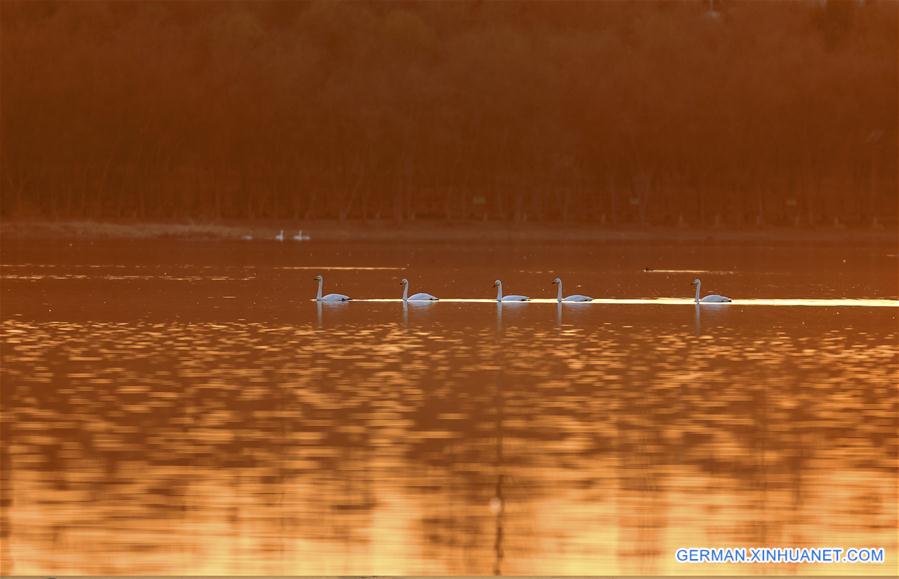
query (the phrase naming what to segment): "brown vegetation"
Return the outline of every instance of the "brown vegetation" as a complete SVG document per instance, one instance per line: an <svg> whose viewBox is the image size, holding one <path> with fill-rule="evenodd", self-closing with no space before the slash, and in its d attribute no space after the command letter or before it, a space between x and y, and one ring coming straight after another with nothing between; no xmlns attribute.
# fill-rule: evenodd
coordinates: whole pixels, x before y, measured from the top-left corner
<svg viewBox="0 0 899 579"><path fill-rule="evenodd" d="M717 2L676 2L35 2L0 2L2 216L78 219L438 219L710 225L896 223L897 177L897 6L887 1Z"/></svg>

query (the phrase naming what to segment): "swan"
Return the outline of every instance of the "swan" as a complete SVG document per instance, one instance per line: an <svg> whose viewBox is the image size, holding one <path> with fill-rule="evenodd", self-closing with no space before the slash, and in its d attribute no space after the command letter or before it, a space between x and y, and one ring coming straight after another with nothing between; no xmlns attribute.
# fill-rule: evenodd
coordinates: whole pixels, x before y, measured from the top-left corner
<svg viewBox="0 0 899 579"><path fill-rule="evenodd" d="M403 287L403 296L402 298L404 302L409 301L438 301L439 298L427 293L418 293L408 296L408 280L404 278L400 282Z"/></svg>
<svg viewBox="0 0 899 579"><path fill-rule="evenodd" d="M279 232L275 237L276 240L279 241L284 241L284 231L283 229L279 231Z"/></svg>
<svg viewBox="0 0 899 579"><path fill-rule="evenodd" d="M695 299L695 303L728 303L732 301L731 298L716 294L710 294L700 299L701 282L699 278L695 278L692 283L692 284L696 286Z"/></svg>
<svg viewBox="0 0 899 579"><path fill-rule="evenodd" d="M502 283L500 280L496 280L494 284L497 288L497 302L523 302L530 301L530 298L522 295L511 295L503 296L502 291Z"/></svg>
<svg viewBox="0 0 899 579"><path fill-rule="evenodd" d="M308 240L311 238L307 235L303 235L303 230L298 230L298 233L293 236L292 235L292 240L297 241L301 241Z"/></svg>
<svg viewBox="0 0 899 579"><path fill-rule="evenodd" d="M315 298L317 302L342 302L351 301L351 298L345 295L332 293L322 296L323 280L323 276L317 275L314 279L318 284L317 294Z"/></svg>
<svg viewBox="0 0 899 579"><path fill-rule="evenodd" d="M563 298L562 285L561 279L557 277L553 280L553 284L558 286L557 297L557 302L589 302L593 300L593 298L585 295L576 294Z"/></svg>

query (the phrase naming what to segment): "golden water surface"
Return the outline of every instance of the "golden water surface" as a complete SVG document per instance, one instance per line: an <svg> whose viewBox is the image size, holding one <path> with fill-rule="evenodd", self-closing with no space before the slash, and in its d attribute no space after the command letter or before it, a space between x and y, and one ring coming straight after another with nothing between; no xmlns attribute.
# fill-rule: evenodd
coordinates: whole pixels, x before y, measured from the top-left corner
<svg viewBox="0 0 899 579"><path fill-rule="evenodd" d="M312 244L303 248L170 244L166 246L7 247L3 255L0 327L2 406L0 565L4 574L644 574L760 573L771 574L895 574L897 557L897 336L895 256L880 248L860 248L817 257L803 249L702 251L598 247L560 264L547 248L509 247L472 258L472 248L350 247ZM883 565L684 565L674 560L675 549L690 546L884 547ZM605 301L581 306L451 301L427 305L374 301L315 307L311 269L320 267L329 290L370 298L397 298L399 277L445 298L490 299L494 277L503 277L506 291L550 298L555 274L566 277L566 293L588 293ZM689 301L693 276L703 275L703 288L736 298L734 305L695 308ZM804 308L775 300L839 300ZM645 272L646 254L668 272Z"/></svg>

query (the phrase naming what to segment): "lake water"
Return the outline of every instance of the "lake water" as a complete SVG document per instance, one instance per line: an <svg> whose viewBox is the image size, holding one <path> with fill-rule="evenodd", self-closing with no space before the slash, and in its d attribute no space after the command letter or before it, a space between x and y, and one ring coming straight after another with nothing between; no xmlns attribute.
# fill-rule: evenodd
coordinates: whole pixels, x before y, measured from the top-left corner
<svg viewBox="0 0 899 579"><path fill-rule="evenodd" d="M0 332L3 423L0 456L0 566L5 574L661 574L673 573L892 574L896 573L899 403L897 248L880 245L849 247L509 243L492 245L145 241L8 243L0 251ZM884 547L884 565L686 565L675 562L675 549L687 546ZM555 276L563 277L566 292L604 298L601 303L558 306L550 301L497 307L493 282L501 277L506 292L551 299ZM325 290L381 300L316 307L312 276L325 275ZM738 301L730 305L693 307L691 280L699 274L705 292L725 293ZM399 280L405 276L411 288L447 298L439 304L402 307Z"/></svg>

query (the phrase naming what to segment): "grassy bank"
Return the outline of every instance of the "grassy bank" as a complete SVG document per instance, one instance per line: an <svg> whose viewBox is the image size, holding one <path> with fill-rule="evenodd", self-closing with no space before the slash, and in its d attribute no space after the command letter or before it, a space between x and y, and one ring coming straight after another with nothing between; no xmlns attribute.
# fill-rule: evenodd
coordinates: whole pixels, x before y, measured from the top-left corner
<svg viewBox="0 0 899 579"><path fill-rule="evenodd" d="M486 222L465 223L413 222L348 222L322 221L298 223L265 222L186 223L95 222L84 221L0 221L0 240L80 240L175 239L210 240L242 240L249 236L254 240L274 240L277 233L283 228L287 242L300 229L314 241L399 241L408 240L431 241L525 241L690 242L755 242L821 244L832 245L848 243L897 243L897 228L708 228L704 229L619 227L570 224L517 224Z"/></svg>

